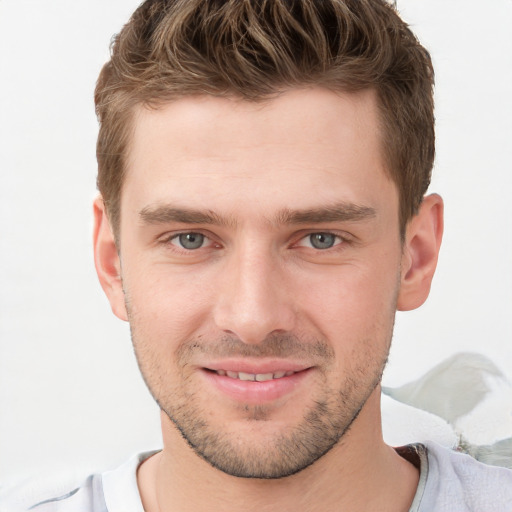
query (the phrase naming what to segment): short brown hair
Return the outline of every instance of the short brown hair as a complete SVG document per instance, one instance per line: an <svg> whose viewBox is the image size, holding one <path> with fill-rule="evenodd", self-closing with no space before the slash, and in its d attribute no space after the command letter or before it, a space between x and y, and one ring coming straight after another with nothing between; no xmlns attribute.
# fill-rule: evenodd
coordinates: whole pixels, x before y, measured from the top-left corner
<svg viewBox="0 0 512 512"><path fill-rule="evenodd" d="M98 183L114 232L118 232L120 216L119 206L125 168L125 157L130 138L134 107L141 104L153 108L162 103L190 95L236 96L251 101L265 100L289 88L319 86L333 90L349 92L372 88L377 92L380 112L383 150L387 171L398 187L400 202L400 226L402 233L408 220L416 213L429 184L434 157L433 72L429 55L397 13L394 7L385 0L145 0L113 41L110 60L102 69L95 91L96 109L100 124L97 146Z"/></svg>

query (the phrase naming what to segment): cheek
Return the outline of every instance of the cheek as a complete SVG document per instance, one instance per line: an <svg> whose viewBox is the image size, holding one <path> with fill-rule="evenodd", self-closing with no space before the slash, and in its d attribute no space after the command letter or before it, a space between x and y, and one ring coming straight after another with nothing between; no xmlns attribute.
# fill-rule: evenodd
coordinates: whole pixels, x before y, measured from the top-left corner
<svg viewBox="0 0 512 512"><path fill-rule="evenodd" d="M324 339L328 340L339 355L337 362L343 365L343 361L355 360L362 352L386 350L390 342L396 308L399 278L399 265L384 268L380 264L370 268L359 264L335 268L327 275L309 282L307 292L296 290L295 296L299 297L301 324L306 329L313 327Z"/></svg>
<svg viewBox="0 0 512 512"><path fill-rule="evenodd" d="M296 280L302 284L295 288L294 296L302 298L298 302L305 305L305 310L315 311L318 315L330 319L330 322L345 321L349 318L362 321L382 315L389 316L390 307L395 309L399 282L399 264L385 268L379 265L372 267L355 264L334 267L322 275L309 276L305 274Z"/></svg>
<svg viewBox="0 0 512 512"><path fill-rule="evenodd" d="M123 274L123 283L129 316L132 329L140 331L151 338L157 340L168 340L170 344L174 340L183 340L192 336L207 315L214 291L212 284L205 277L189 269L179 272L166 265L149 265L136 271L128 272Z"/></svg>

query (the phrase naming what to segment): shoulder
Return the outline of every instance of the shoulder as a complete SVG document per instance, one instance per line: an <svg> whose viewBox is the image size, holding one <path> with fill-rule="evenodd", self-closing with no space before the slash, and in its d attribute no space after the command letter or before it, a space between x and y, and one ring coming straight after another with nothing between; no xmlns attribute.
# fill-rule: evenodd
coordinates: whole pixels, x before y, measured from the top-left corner
<svg viewBox="0 0 512 512"><path fill-rule="evenodd" d="M101 475L92 475L77 483L71 483L58 479L50 483L35 481L29 481L12 489L0 497L0 512L13 512L29 511L40 512L105 512L105 507L101 508L102 495Z"/></svg>
<svg viewBox="0 0 512 512"><path fill-rule="evenodd" d="M482 512L502 512L512 510L512 470L501 467L492 466L476 461L473 457L442 447L436 443L426 442L423 458L426 458L427 471L422 501L422 506L419 510L426 510Z"/></svg>
<svg viewBox="0 0 512 512"><path fill-rule="evenodd" d="M0 512L144 512L138 490L136 472L141 462L156 452L152 451L139 454L134 456L125 463L116 469L99 474L93 474L82 480L77 484L62 480L56 480L49 484L41 481L29 482L0 494Z"/></svg>

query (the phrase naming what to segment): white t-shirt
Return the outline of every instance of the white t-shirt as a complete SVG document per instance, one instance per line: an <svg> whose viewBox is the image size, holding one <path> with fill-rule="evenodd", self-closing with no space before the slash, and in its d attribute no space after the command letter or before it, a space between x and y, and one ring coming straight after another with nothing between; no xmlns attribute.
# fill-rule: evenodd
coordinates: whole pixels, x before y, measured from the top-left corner
<svg viewBox="0 0 512 512"><path fill-rule="evenodd" d="M445 448L435 443L428 443L407 446L398 451L403 454L412 452L420 462L420 481L409 512L512 512L512 470L483 464L466 455ZM22 493L16 500L11 498L9 503L0 501L0 512L16 512L29 510L35 512L144 512L137 486L136 473L139 464L155 452L138 454L116 470L90 476L79 486L62 495L55 496L49 491L41 494L38 500L28 505L23 504L24 498Z"/></svg>

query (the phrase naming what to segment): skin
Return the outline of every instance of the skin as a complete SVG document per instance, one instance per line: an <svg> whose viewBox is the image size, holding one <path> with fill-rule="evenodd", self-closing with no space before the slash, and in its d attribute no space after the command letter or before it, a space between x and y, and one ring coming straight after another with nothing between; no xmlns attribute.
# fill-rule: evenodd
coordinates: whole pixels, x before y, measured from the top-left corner
<svg viewBox="0 0 512 512"><path fill-rule="evenodd" d="M383 442L380 424L380 378L390 346L395 310L416 308L427 298L442 235L442 200L435 194L424 199L420 212L408 223L404 242L400 238L397 189L386 173L380 143L376 102L372 91L339 95L322 89L291 90L268 102L257 104L228 98L192 97L172 102L157 110L137 110L122 194L119 248L115 244L101 198L95 202L95 256L98 275L116 316L130 322L136 355L145 381L162 409L163 451L139 467L138 481L145 510L308 510L408 510L417 486L418 471ZM211 371L229 367L258 374L286 367L296 370L289 387L246 384L233 394L233 381ZM228 382L228 394L219 382Z"/></svg>

